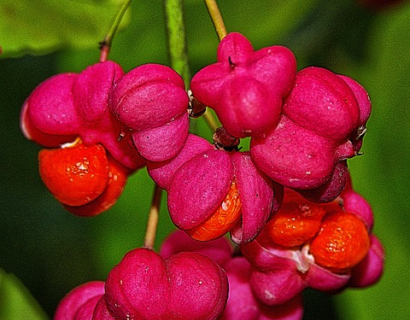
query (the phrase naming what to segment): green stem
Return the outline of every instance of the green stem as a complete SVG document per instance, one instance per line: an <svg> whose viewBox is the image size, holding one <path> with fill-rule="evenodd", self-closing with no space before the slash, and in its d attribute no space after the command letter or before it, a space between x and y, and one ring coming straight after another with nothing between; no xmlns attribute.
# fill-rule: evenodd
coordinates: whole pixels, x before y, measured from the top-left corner
<svg viewBox="0 0 410 320"><path fill-rule="evenodd" d="M183 10L183 0L164 0L165 15L167 32L168 47L171 65L172 68L181 75L187 88L189 87L191 76L189 65L189 62L187 50L187 43ZM207 111L204 115L205 121L213 132L217 126L217 123L212 114Z"/></svg>
<svg viewBox="0 0 410 320"><path fill-rule="evenodd" d="M100 58L100 62L102 62L106 61L111 47L114 36L115 35L123 17L130 4L132 0L124 0L123 5L122 3L121 7L114 20L109 31L106 35L103 41L100 42L100 52L101 50Z"/></svg>
<svg viewBox="0 0 410 320"><path fill-rule="evenodd" d="M213 23L218 36L219 40L222 40L227 34L226 28L221 14L217 4L216 0L204 0Z"/></svg>
<svg viewBox="0 0 410 320"><path fill-rule="evenodd" d="M165 16L167 32L168 49L171 66L175 71L179 73L184 80L186 87L188 87L191 77L187 49L187 44L183 11L183 0L164 0Z"/></svg>
<svg viewBox="0 0 410 320"><path fill-rule="evenodd" d="M214 132L217 128L221 126L217 120L216 119L214 114L210 113L209 109L209 107L203 115L205 122L206 120L207 125L212 132Z"/></svg>

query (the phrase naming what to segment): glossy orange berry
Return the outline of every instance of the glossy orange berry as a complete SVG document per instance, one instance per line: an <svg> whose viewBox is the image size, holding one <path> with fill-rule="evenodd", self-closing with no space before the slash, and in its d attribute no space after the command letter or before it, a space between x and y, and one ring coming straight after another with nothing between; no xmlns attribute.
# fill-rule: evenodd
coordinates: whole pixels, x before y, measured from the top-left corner
<svg viewBox="0 0 410 320"><path fill-rule="evenodd" d="M72 145L56 149L45 149L40 151L39 156L39 173L44 183L57 200L64 204L72 206L80 206L88 203L94 200L102 194L107 187L108 179L108 161L104 147L100 145L94 145L89 147L77 142Z"/></svg>
<svg viewBox="0 0 410 320"><path fill-rule="evenodd" d="M369 235L366 227L362 220L355 215L347 212L341 212L329 215L325 218L317 235L312 241L310 247L310 252L314 257L317 264L336 273L344 273L359 263L368 253L370 245Z"/></svg>
<svg viewBox="0 0 410 320"><path fill-rule="evenodd" d="M201 241L207 241L216 239L222 236L228 232L233 228L240 218L242 205L240 199L240 195L234 180L227 195L220 206L213 215L203 222L195 227L186 231L192 238Z"/></svg>
<svg viewBox="0 0 410 320"><path fill-rule="evenodd" d="M300 246L314 237L320 228L323 217L328 212L335 210L341 210L340 206L334 202L327 204L319 204L311 202L305 199L297 193L289 191L285 195L283 203L280 209L266 225L264 228L270 240L279 245L287 247L291 247Z"/></svg>
<svg viewBox="0 0 410 320"><path fill-rule="evenodd" d="M108 181L107 186L103 193L94 200L84 205L78 206L74 206L64 205L65 209L71 213L80 216L89 217L97 215L111 208L115 204L117 200L120 196L126 184L127 180L130 170L123 166L112 158L108 156Z"/></svg>

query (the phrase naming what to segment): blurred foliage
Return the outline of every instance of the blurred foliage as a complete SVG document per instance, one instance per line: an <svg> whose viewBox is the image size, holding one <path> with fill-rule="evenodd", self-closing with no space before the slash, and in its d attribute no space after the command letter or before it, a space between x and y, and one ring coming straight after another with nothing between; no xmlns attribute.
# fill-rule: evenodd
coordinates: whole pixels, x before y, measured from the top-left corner
<svg viewBox="0 0 410 320"><path fill-rule="evenodd" d="M14 1L2 0L0 4L0 45L4 51L0 64L1 171L0 176L0 267L20 278L50 317L60 299L75 286L90 280L104 280L108 272L128 250L142 245L153 186L145 169L131 177L125 191L114 208L98 217L87 219L75 217L64 211L43 186L37 171L37 153L41 148L23 138L18 123L21 104L38 83L54 74L67 71L78 72L99 60L98 43L107 31L120 0ZM408 226L409 212L407 201L410 188L410 138L410 6L407 2L384 11L370 11L351 0L263 0L256 2L239 0L235 1L220 1L220 8L228 30L241 32L251 40L255 48L277 44L287 45L296 53L300 68L309 65L318 65L352 77L364 85L372 97L373 109L363 147L364 155L349 161L355 187L372 204L375 215L375 231L385 246L387 259L384 277L376 286L362 290L350 289L334 297L311 291L305 293L305 319L407 319L409 314L410 274L407 267L410 263L407 246L410 241ZM168 64L162 1L134 0L128 24L115 38L110 57L127 71L140 64L151 62ZM215 60L218 40L202 0L185 0L188 47L192 73ZM157 248L173 227L167 213L165 194L161 209ZM194 121L195 131L209 139L211 134L201 119ZM10 303L0 297L0 309ZM17 319L4 317L0 314L0 320ZM23 309L30 311L30 303Z"/></svg>
<svg viewBox="0 0 410 320"><path fill-rule="evenodd" d="M47 316L27 289L14 275L5 273L1 268L0 271L0 319L6 319L23 320L27 319L38 320L42 320L47 319Z"/></svg>
<svg viewBox="0 0 410 320"><path fill-rule="evenodd" d="M2 0L0 4L0 41L4 57L17 56L28 53L38 54L45 53L69 47L74 47L81 49L94 45L96 39L102 39L112 22L113 15L123 0L76 0L64 1L42 0L33 1L29 0ZM128 22L128 16L123 19L123 25Z"/></svg>

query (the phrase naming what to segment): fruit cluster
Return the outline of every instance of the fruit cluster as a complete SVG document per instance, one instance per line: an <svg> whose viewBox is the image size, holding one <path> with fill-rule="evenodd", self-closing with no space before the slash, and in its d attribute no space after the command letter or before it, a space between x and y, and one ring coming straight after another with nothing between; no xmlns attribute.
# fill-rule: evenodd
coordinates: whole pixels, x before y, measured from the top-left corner
<svg viewBox="0 0 410 320"><path fill-rule="evenodd" d="M91 282L74 289L60 303L55 319L300 319L303 312L301 293L307 287L328 292L338 292L349 286L362 287L375 283L382 275L384 254L381 244L372 233L373 214L367 202L352 189L346 160L359 154L371 109L370 101L365 89L352 79L319 67L309 67L298 71L294 54L286 47L274 46L255 51L249 41L240 33L230 33L219 44L216 63L203 68L191 79L191 96L187 94L182 78L169 67L155 64L142 65L125 74L114 61L99 62L78 74L66 73L50 78L38 86L23 105L21 127L26 137L49 149L41 151L39 157L41 178L50 191L70 212L82 216L92 216L109 209L119 197L130 174L145 166L154 182L168 193L168 207L171 219L180 230L163 244L160 254L141 248L130 251L110 273L106 282ZM215 131L213 144L189 131L189 115L195 115L193 103L213 108L223 126ZM238 147L240 139L250 137L250 150L241 151ZM229 232L236 249L223 236Z"/></svg>
<svg viewBox="0 0 410 320"><path fill-rule="evenodd" d="M137 68L125 74L119 65L109 60L89 67L79 74L67 73L57 75L46 80L33 91L24 104L21 115L21 128L26 137L45 147L56 149L41 151L39 157L41 177L49 190L65 207L68 211L81 216L93 216L109 209L119 197L129 175L145 165L147 160L154 161L165 161L175 156L183 146L188 133L188 117L187 113L188 99L181 77L170 68L162 65L148 64Z"/></svg>
<svg viewBox="0 0 410 320"><path fill-rule="evenodd" d="M349 185L342 193L338 199L330 203L320 204L310 202L291 190L286 190L284 202L278 213L270 220L257 238L253 241L241 246L241 252L253 266L250 277L250 281L254 294L267 305L276 305L285 303L308 287L322 291L336 293L348 287L363 287L371 285L379 279L382 273L384 256L382 247L379 241L371 232L373 224L373 216L369 205L359 194L353 191Z"/></svg>

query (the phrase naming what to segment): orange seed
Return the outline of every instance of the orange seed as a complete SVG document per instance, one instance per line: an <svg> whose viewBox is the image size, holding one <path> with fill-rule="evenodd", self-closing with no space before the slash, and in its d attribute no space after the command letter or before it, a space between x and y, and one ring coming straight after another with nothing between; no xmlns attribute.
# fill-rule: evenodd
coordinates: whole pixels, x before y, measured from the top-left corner
<svg viewBox="0 0 410 320"><path fill-rule="evenodd" d="M108 162L104 146L99 145L95 145L88 147L81 143L77 143L72 146L56 149L44 149L39 152L39 169L40 175L43 181L52 194L62 203L72 206L78 206L86 204L92 201L102 194L107 186L108 180Z"/></svg>
<svg viewBox="0 0 410 320"><path fill-rule="evenodd" d="M229 192L216 212L203 222L193 228L186 231L192 238L201 241L207 241L216 239L224 235L232 229L240 218L242 205L240 200L240 196L235 182L233 179Z"/></svg>
<svg viewBox="0 0 410 320"><path fill-rule="evenodd" d="M341 212L325 217L318 234L311 243L310 252L314 257L317 264L336 273L344 273L359 263L367 254L369 250L370 244L369 236L365 225L362 220L352 213L345 212Z"/></svg>

